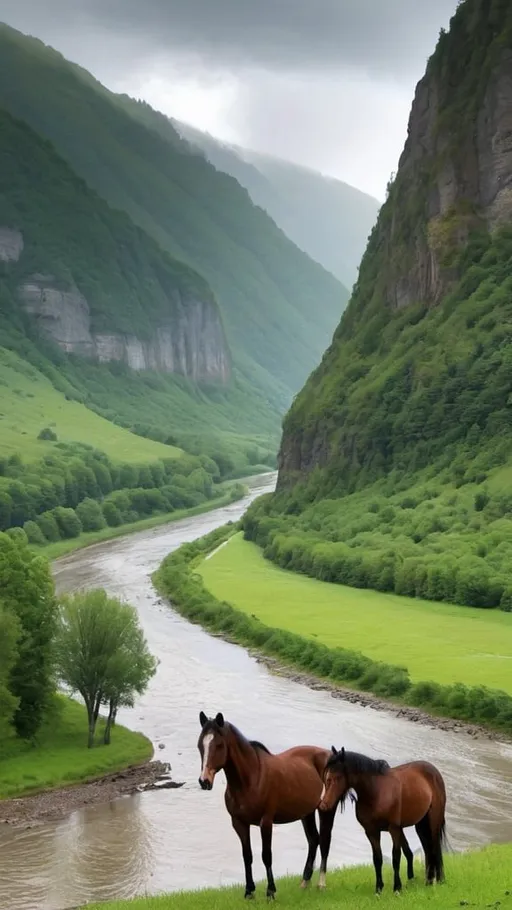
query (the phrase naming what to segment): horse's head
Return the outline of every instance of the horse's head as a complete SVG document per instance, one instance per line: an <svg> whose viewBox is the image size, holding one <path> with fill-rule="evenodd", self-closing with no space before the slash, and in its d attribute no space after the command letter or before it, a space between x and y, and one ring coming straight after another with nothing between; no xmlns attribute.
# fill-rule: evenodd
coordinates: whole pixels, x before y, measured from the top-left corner
<svg viewBox="0 0 512 910"><path fill-rule="evenodd" d="M327 811L333 809L340 800L343 802L348 793L350 786L348 779L348 771L345 764L345 749L343 748L339 752L333 745L331 754L327 762L324 770L323 779L324 784L318 808L322 811Z"/></svg>
<svg viewBox="0 0 512 910"><path fill-rule="evenodd" d="M202 764L199 784L203 790L212 790L216 773L224 767L227 760L228 750L226 736L226 728L223 715L219 712L214 719L209 719L201 710L200 715L201 732L198 742L198 747L201 757Z"/></svg>

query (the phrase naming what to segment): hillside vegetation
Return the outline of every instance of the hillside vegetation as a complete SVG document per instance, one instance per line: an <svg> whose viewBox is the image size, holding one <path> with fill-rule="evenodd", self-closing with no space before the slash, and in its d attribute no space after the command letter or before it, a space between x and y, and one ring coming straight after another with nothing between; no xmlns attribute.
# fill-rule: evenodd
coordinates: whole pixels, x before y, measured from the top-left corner
<svg viewBox="0 0 512 910"><path fill-rule="evenodd" d="M88 444L100 449L109 457L122 462L143 462L156 461L160 458L179 456L181 450L136 435L104 419L79 402L71 400L55 389L50 380L29 363L5 348L0 348L0 456L8 457L22 452L25 460L36 461L49 451L52 444L47 440L39 438L40 431L49 427L60 441L66 443L78 442Z"/></svg>
<svg viewBox="0 0 512 910"><path fill-rule="evenodd" d="M341 181L280 159L226 143L185 124L174 121L177 130L196 147L201 149L215 167L235 177L248 191L254 203L262 207L295 243L340 280L346 287L351 288L357 278L358 268L371 230L375 223L380 204L376 199Z"/></svg>
<svg viewBox="0 0 512 910"><path fill-rule="evenodd" d="M507 184L512 178L512 154L504 143L497 157L497 138L507 131L495 98L511 100L508 75L512 49L512 6L499 0L465 0L458 8L449 33L443 34L415 96L407 141L398 172L369 241L353 296L328 350L285 417L277 495L254 505L245 523L246 535L265 547L265 554L283 566L329 581L479 607L512 607L512 424L510 411L512 387L512 210L507 201ZM454 173L455 201L446 209L441 208L448 173Z"/></svg>
<svg viewBox="0 0 512 910"><path fill-rule="evenodd" d="M201 155L193 154L166 118L146 106L108 92L88 74L42 44L4 26L0 30L0 104L52 142L78 175L112 205L127 212L136 224L152 235L164 250L197 270L209 283L219 303L238 376L251 385L267 408L271 408L276 427L278 416L309 373L331 335L348 295L333 277L299 250L262 210L252 204L247 193L234 179L215 170Z"/></svg>

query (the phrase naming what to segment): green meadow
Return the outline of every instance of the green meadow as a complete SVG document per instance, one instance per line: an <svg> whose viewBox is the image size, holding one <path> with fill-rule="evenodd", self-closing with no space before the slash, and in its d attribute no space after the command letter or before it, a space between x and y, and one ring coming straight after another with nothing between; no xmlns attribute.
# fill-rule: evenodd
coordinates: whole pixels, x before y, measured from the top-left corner
<svg viewBox="0 0 512 910"><path fill-rule="evenodd" d="M198 568L206 587L219 599L275 628L280 628L318 641L332 648L339 647L360 651L371 659L408 667L412 682L425 679L444 684L460 682L470 685L482 685L512 693L512 615L501 611L478 609L428 601L323 582L281 569L264 558L260 549L255 544L245 541L240 533L203 561Z"/></svg>
<svg viewBox="0 0 512 910"><path fill-rule="evenodd" d="M36 461L51 449L53 444L37 438L42 428L51 428L60 442L79 442L91 445L105 453L116 462L145 463L179 455L179 449L136 435L106 420L79 402L66 399L42 373L10 351L0 347L0 454L8 456L20 453L25 461Z"/></svg>

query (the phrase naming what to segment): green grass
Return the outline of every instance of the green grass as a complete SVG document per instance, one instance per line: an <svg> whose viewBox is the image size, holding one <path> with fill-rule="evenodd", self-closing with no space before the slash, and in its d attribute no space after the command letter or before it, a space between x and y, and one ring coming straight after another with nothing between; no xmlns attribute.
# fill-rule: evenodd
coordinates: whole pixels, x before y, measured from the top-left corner
<svg viewBox="0 0 512 910"><path fill-rule="evenodd" d="M149 529L214 510L228 504L233 501L229 493L223 495L190 508L153 516L139 521L119 526L115 528L107 527L98 531L82 533L79 538L58 541L44 546L33 546L32 549L36 552L42 552L50 559L56 559L76 550L82 549L97 543Z"/></svg>
<svg viewBox="0 0 512 910"><path fill-rule="evenodd" d="M48 426L55 432L60 442L80 442L92 445L104 452L115 462L147 462L179 455L181 450L138 436L106 420L76 401L68 401L37 369L6 349L0 347L0 455L10 455L21 452L25 461L35 461L51 450L53 443L37 439L40 430Z"/></svg>
<svg viewBox="0 0 512 910"><path fill-rule="evenodd" d="M428 889L423 882L423 870L417 862L415 881L408 884L402 874L404 888L399 903L413 910L439 909L450 910L463 906L478 909L486 907L508 910L512 907L512 848L509 844L489 847L477 852L446 856L446 883ZM277 881L277 901L279 907L309 910L365 910L376 906L373 867L365 866L328 873L328 886L326 892L317 892L315 874L312 889L304 892L299 889L297 875ZM171 894L166 896L139 898L129 902L121 901L88 905L88 910L176 910L231 910L243 906L243 889L238 887ZM379 908L397 907L397 899L391 890L392 878L391 868L387 865L384 869L385 889L378 901ZM255 901L261 906L266 905L264 885L259 884Z"/></svg>
<svg viewBox="0 0 512 910"><path fill-rule="evenodd" d="M238 534L225 546L203 562L198 569L207 588L220 600L228 601L233 607L255 616L266 624L316 639L332 648L337 646L360 651L371 658L407 667L413 682L426 679L445 684L460 682L470 685L483 685L512 693L512 615L497 611L481 610L426 601L326 583L283 570L264 559L261 550Z"/></svg>
<svg viewBox="0 0 512 910"><path fill-rule="evenodd" d="M39 734L37 744L33 746L23 741L18 740L0 745L0 798L18 797L39 791L80 783L149 760L153 753L152 743L144 736L118 725L113 729L111 746L96 745L93 749L87 749L87 718L85 709L81 704L63 696L58 696L58 702L60 710L46 722ZM100 720L97 731L97 740L101 739L102 723Z"/></svg>

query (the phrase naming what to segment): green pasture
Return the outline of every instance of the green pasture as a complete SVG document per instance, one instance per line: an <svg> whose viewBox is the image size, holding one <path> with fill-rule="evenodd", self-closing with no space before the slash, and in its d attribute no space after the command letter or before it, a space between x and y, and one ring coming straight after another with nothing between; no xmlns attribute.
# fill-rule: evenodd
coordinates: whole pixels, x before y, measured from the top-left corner
<svg viewBox="0 0 512 910"><path fill-rule="evenodd" d="M342 647L360 651L371 658L407 667L413 681L430 680L444 684L460 682L470 685L482 685L512 693L512 614L494 610L477 609L410 598L327 583L280 569L264 558L260 549L237 534L223 547L207 557L198 569L207 588L218 598L272 626L313 638L331 647Z"/></svg>

